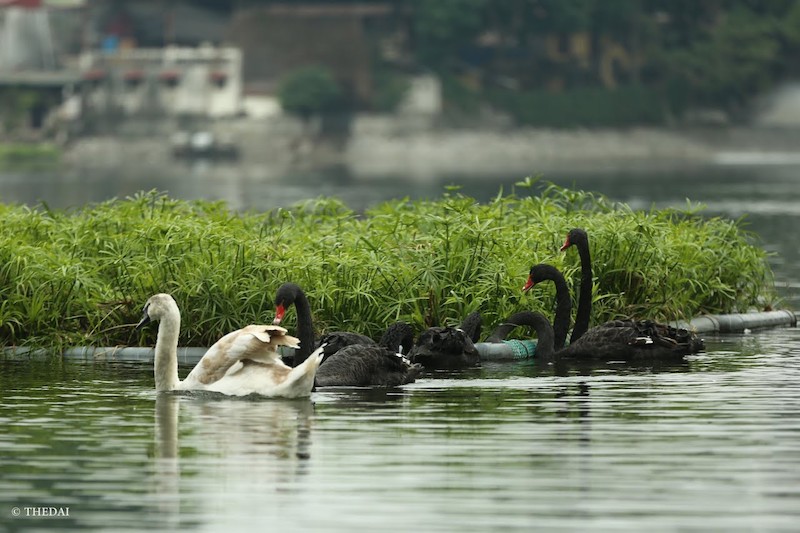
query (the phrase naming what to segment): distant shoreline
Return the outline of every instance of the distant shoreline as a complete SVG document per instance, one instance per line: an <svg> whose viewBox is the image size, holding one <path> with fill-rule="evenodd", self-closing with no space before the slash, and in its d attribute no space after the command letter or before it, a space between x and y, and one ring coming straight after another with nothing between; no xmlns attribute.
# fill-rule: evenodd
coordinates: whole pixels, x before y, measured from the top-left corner
<svg viewBox="0 0 800 533"><path fill-rule="evenodd" d="M306 132L300 124L287 117L276 121L259 121L243 119L216 122L208 129L235 140L241 156L238 160L219 164L239 166L250 175L267 177L282 175L300 170L322 170L336 168L356 178L387 179L399 176L421 180L444 175L472 177L515 174L522 176L551 171L608 171L628 169L668 169L723 164L758 164L776 162L800 163L800 128L653 128L560 130L527 128L509 129L447 129L427 127L409 127L384 117L365 116L353 120L349 136L328 137ZM171 154L168 130L148 136L130 135L78 138L66 147L62 162L72 168L111 168L122 166L166 167L178 163Z"/></svg>

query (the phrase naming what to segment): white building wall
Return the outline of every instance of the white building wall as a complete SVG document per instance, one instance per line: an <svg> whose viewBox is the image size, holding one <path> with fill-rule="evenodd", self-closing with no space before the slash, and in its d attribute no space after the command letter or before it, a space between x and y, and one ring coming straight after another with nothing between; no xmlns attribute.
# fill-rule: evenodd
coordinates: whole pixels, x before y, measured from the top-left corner
<svg viewBox="0 0 800 533"><path fill-rule="evenodd" d="M88 105L101 100L96 93L107 92L115 106L127 115L151 114L154 110L169 115L191 115L211 117L223 117L238 115L242 108L241 51L235 48L200 47L196 48L129 49L109 54L93 52L84 56L80 62L84 73L103 72L105 78L99 83L87 84ZM138 84L127 83L124 78L132 72L140 72L142 79ZM174 76L174 83L168 83L166 75Z"/></svg>

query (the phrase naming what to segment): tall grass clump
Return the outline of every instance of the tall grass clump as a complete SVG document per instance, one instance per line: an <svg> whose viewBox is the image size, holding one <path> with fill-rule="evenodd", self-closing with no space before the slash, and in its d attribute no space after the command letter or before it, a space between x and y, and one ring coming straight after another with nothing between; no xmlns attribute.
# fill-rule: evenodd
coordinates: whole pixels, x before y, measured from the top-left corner
<svg viewBox="0 0 800 533"><path fill-rule="evenodd" d="M274 292L285 280L300 284L308 294L318 329L349 329L377 337L390 321L406 320L420 329L431 325L456 323L470 311L480 310L488 326L523 308L539 309L551 316L554 304L552 285L524 296L520 291L532 263L550 262L563 271L573 289L580 275L577 254L557 251L570 227L583 227L590 233L595 279L593 322L629 315L663 320L690 317L697 314L742 311L772 303L775 297L766 255L737 221L701 217L699 209L635 211L595 194L549 186L535 193L529 180L510 193L483 204L456 192L446 192L437 200L392 200L358 215L338 200L321 198L265 213L233 213L221 202L181 201L153 192L67 211L0 204L4 232L0 236L0 338L5 345L29 345L59 348L70 345L133 345L153 342L153 334L132 331L145 299L157 292L169 292L177 299L183 315L181 341L185 345L209 345L226 332L248 323L263 323L272 320Z"/></svg>

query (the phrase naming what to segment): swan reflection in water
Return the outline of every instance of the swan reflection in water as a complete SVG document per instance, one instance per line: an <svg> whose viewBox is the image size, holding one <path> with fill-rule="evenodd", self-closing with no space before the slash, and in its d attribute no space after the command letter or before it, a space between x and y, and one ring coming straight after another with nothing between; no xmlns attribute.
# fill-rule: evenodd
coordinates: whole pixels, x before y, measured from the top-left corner
<svg viewBox="0 0 800 533"><path fill-rule="evenodd" d="M247 491L247 484L257 484L261 493L265 484L273 484L272 491L282 491L304 473L310 455L312 418L314 407L310 399L282 400L225 397L215 393L201 392L185 393L164 392L156 394L155 409L155 450L153 464L154 490L158 512L163 516L166 526L178 526L182 516L197 516L204 511L204 500L210 499L213 506L220 486L238 486ZM192 509L185 508L189 501Z"/></svg>

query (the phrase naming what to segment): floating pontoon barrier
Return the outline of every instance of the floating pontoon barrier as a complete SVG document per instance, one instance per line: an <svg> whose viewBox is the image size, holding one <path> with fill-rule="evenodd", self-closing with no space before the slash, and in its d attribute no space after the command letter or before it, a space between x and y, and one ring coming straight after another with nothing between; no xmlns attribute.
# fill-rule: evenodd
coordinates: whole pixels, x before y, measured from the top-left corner
<svg viewBox="0 0 800 533"><path fill-rule="evenodd" d="M154 359L154 349L150 347L73 347L63 351L62 358L66 360L83 362L98 361L109 361L143 363L152 363ZM42 349L33 349L25 347L6 347L0 356L10 359L46 359L52 356L52 352ZM179 347L177 351L177 357L179 365L194 365L200 360L208 348L198 347ZM279 348L283 356L291 355L294 350Z"/></svg>
<svg viewBox="0 0 800 533"><path fill-rule="evenodd" d="M682 321L672 322L672 326L684 328L699 333L739 333L749 329L765 328L783 326L797 326L797 318L794 312L786 310L720 315L705 315L695 318L688 322Z"/></svg>
<svg viewBox="0 0 800 533"><path fill-rule="evenodd" d="M531 358L535 355L537 340L507 340L497 343L487 343L481 342L474 344L480 356L482 361L504 361L523 360Z"/></svg>
<svg viewBox="0 0 800 533"><path fill-rule="evenodd" d="M700 334L717 333L739 333L749 329L765 328L797 325L797 317L794 312L785 310L722 315L705 315L695 318L688 322L675 320L671 325L691 330ZM64 350L62 359L74 361L109 361L151 363L154 359L154 349L150 347L75 347ZM536 340L509 340L498 343L475 343L476 347L483 361L508 361L529 359L534 356L536 348ZM0 354L0 359L46 359L54 354L48 350L23 347L5 347ZM197 347L181 347L177 351L179 365L194 366L201 358L208 348ZM294 351L289 348L280 347L283 356L291 355Z"/></svg>

